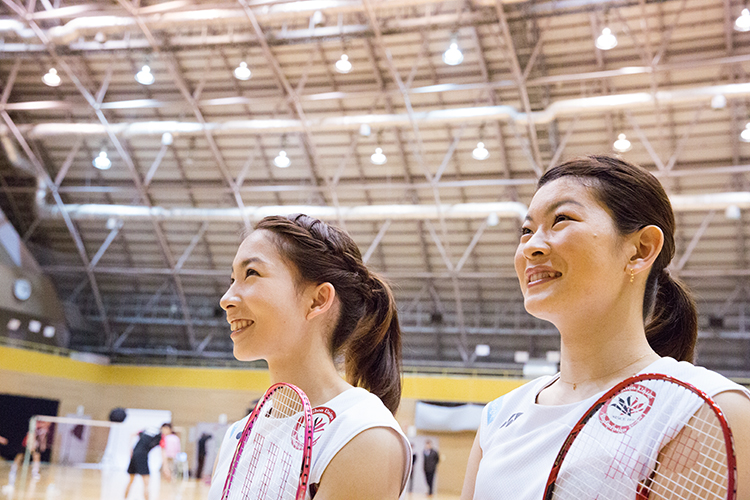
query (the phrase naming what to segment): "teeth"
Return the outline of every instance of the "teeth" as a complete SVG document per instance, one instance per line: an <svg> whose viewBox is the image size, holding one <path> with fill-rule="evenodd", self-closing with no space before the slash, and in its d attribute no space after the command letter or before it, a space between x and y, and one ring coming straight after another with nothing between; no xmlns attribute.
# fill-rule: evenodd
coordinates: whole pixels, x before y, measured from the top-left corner
<svg viewBox="0 0 750 500"><path fill-rule="evenodd" d="M252 321L242 320L236 320L231 322L231 329L232 331L236 331L246 327L250 325Z"/></svg>
<svg viewBox="0 0 750 500"><path fill-rule="evenodd" d="M530 275L528 281L529 283L537 281L548 278L552 278L560 276L562 274L555 272L540 272Z"/></svg>

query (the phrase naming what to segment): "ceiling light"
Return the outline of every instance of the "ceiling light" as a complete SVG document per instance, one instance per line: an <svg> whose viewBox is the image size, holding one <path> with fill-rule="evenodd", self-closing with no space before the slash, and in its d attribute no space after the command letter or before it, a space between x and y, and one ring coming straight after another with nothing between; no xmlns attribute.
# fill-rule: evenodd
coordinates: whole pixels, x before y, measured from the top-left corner
<svg viewBox="0 0 750 500"><path fill-rule="evenodd" d="M387 159L385 155L383 154L382 149L378 147L377 149L376 147L375 153L371 155L371 163L375 165L382 165L386 163Z"/></svg>
<svg viewBox="0 0 750 500"><path fill-rule="evenodd" d="M168 132L166 132L162 135L161 139L161 143L166 146L168 146L172 144L174 139L172 134Z"/></svg>
<svg viewBox="0 0 750 500"><path fill-rule="evenodd" d="M154 83L155 79L154 75L151 73L151 69L148 65L144 65L141 69L136 75L135 78L137 82L143 85L150 85Z"/></svg>
<svg viewBox="0 0 750 500"><path fill-rule="evenodd" d="M7 329L11 331L15 331L19 329L21 325L21 321L16 318L12 318L8 321L7 325Z"/></svg>
<svg viewBox="0 0 750 500"><path fill-rule="evenodd" d="M342 54L340 59L335 64L336 71L343 74L346 74L350 72L352 68L351 62L349 62L347 54Z"/></svg>
<svg viewBox="0 0 750 500"><path fill-rule="evenodd" d="M111 161L108 157L106 151L102 150L99 154L93 161L93 166L101 170L108 170L111 166Z"/></svg>
<svg viewBox="0 0 750 500"><path fill-rule="evenodd" d="M489 356L490 352L490 346L485 344L477 344L475 347L475 353L477 357L484 357Z"/></svg>
<svg viewBox="0 0 750 500"><path fill-rule="evenodd" d="M370 136L371 132L371 128L369 124L363 123L360 127L359 131L360 135L366 137Z"/></svg>
<svg viewBox="0 0 750 500"><path fill-rule="evenodd" d="M472 152L472 157L477 160L486 160L489 156L489 151L485 147L484 142L478 142L476 148Z"/></svg>
<svg viewBox="0 0 750 500"><path fill-rule="evenodd" d="M596 40L596 47L602 50L608 50L612 49L617 46L617 39L613 33L611 32L610 28L604 28L600 36Z"/></svg>
<svg viewBox="0 0 750 500"><path fill-rule="evenodd" d="M613 147L615 151L622 153L626 152L632 149L632 145L630 141L626 137L626 135L622 133L618 135L618 139L613 143Z"/></svg>
<svg viewBox="0 0 750 500"><path fill-rule="evenodd" d="M43 332L43 336L46 338L50 338L54 337L55 333L55 327L49 325L44 327Z"/></svg>
<svg viewBox="0 0 750 500"><path fill-rule="evenodd" d="M41 329L42 325L38 320L31 320L29 323L28 328L29 332L37 333L42 330Z"/></svg>
<svg viewBox="0 0 750 500"><path fill-rule="evenodd" d="M725 108L727 104L727 100L725 96L722 94L718 94L714 96L713 97L711 101L711 107L714 109L721 109Z"/></svg>
<svg viewBox="0 0 750 500"><path fill-rule="evenodd" d="M746 124L746 128L741 132L740 137L743 142L750 142L750 122Z"/></svg>
<svg viewBox="0 0 750 500"><path fill-rule="evenodd" d="M741 32L745 32L750 31L750 11L746 8L741 11L741 15L737 18L734 25L734 29Z"/></svg>
<svg viewBox="0 0 750 500"><path fill-rule="evenodd" d="M291 162L287 155L287 153L283 150L281 150L278 155L274 160L274 165L279 168L285 168L289 167Z"/></svg>
<svg viewBox="0 0 750 500"><path fill-rule="evenodd" d="M499 223L499 218L497 214L498 213L493 212L488 215L487 220L486 220L488 225L493 227L498 225Z"/></svg>
<svg viewBox="0 0 750 500"><path fill-rule="evenodd" d="M735 205L728 205L725 210L725 215L726 219L733 220L739 220L741 217L741 210L739 206Z"/></svg>
<svg viewBox="0 0 750 500"><path fill-rule="evenodd" d="M42 81L47 85L52 87L56 87L60 85L61 81L60 77L57 73L56 69L50 68L47 74L42 77Z"/></svg>
<svg viewBox="0 0 750 500"><path fill-rule="evenodd" d="M243 61L239 65L238 67L234 69L233 73L235 77L239 80L245 81L250 79L252 75L251 70L247 67L247 63Z"/></svg>
<svg viewBox="0 0 750 500"><path fill-rule="evenodd" d="M452 66L459 65L464 60L464 55L458 47L457 38L453 37L448 49L443 53L442 58L445 64Z"/></svg>

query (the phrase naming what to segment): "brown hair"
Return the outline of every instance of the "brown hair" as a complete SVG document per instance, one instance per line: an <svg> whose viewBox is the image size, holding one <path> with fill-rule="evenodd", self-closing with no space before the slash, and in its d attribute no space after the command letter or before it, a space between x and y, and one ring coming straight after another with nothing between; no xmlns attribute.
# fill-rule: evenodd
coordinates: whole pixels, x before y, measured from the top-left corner
<svg viewBox="0 0 750 500"><path fill-rule="evenodd" d="M339 316L330 338L329 347L333 358L343 355L347 380L353 385L363 387L377 395L391 412L395 412L399 405L401 394L401 335L395 300L389 286L375 274L369 271L363 262L358 246L345 231L303 214L285 216L270 216L261 220L254 228L272 232L279 253L296 268L303 282L318 284L328 282L334 287L341 306Z"/></svg>
<svg viewBox="0 0 750 500"><path fill-rule="evenodd" d="M649 225L659 226L664 235L664 244L649 273L643 303L643 311L646 335L650 345L661 356L669 356L679 360L693 361L697 334L697 310L691 294L684 284L670 275L667 268L675 253L674 233L675 229L675 219L669 198L658 180L646 170L619 158L607 156L587 156L572 159L547 171L538 182L537 189L554 180L567 176L578 178L591 189L594 195L608 210L620 234L627 235Z"/></svg>

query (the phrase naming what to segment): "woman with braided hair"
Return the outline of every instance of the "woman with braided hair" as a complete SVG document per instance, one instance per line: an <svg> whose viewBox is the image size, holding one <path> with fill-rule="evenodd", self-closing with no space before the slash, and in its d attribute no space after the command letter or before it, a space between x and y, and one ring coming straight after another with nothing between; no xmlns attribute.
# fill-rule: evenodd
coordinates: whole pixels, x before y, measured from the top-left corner
<svg viewBox="0 0 750 500"><path fill-rule="evenodd" d="M284 382L296 385L306 393L312 406L315 425L311 470L307 497L318 500L351 499L398 499L409 476L411 450L408 441L392 414L398 408L401 392L400 366L401 350L400 330L394 298L388 285L366 268L356 245L346 232L302 214L285 217L275 216L263 218L241 244L233 262L230 286L220 302L230 324L235 357L240 360L266 359L272 383ZM235 447L245 423L244 418L230 427L222 444L213 477L209 500L219 500ZM337 364L342 359L346 380L339 375Z"/></svg>

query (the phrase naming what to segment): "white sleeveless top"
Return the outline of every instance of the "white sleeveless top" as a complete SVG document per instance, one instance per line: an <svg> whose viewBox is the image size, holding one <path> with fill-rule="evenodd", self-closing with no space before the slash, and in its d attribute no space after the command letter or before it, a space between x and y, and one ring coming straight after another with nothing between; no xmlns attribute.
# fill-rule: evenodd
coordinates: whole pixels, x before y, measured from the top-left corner
<svg viewBox="0 0 750 500"><path fill-rule="evenodd" d="M488 404L483 411L479 432L479 442L482 454L475 485L474 500L494 500L502 498L512 498L516 500L538 500L542 498L553 463L569 432L588 409L606 390L578 403L554 406L538 405L535 400L541 391L559 378L558 374L536 379ZM662 358L643 369L640 373L663 373L692 384L712 397L719 393L727 391L740 391L750 398L750 391L715 372L670 358ZM691 413L696 410L682 407L682 411ZM680 402L672 402L678 407Z"/></svg>
<svg viewBox="0 0 750 500"><path fill-rule="evenodd" d="M402 438L405 469L403 470L401 491L403 491L411 471L411 448L409 442L394 417L377 396L362 388L351 388L338 395L326 403L313 409L313 419L315 424L309 485L318 484L326 468L335 455L352 439L363 431L371 428L382 427L393 429ZM230 426L222 443L207 500L220 500L222 492L232 458L240 436L249 416ZM311 500L310 487L305 498Z"/></svg>

